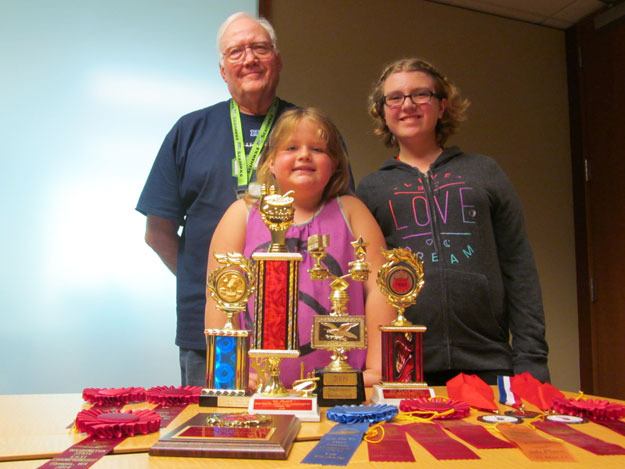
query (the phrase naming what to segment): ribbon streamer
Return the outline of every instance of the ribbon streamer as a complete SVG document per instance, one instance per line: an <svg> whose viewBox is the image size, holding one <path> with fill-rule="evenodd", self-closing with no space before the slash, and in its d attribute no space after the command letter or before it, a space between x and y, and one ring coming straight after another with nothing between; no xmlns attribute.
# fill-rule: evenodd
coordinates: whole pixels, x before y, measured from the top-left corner
<svg viewBox="0 0 625 469"><path fill-rule="evenodd" d="M561 439L573 445L581 448L598 455L625 455L625 448L611 443L606 442L577 430L563 423L548 421L539 421L532 423L535 427L550 435Z"/></svg>
<svg viewBox="0 0 625 469"><path fill-rule="evenodd" d="M500 439L491 434L487 429L480 425L477 425L461 421L441 421L438 424L464 441L476 448L481 449L490 449L513 448L516 446L509 442Z"/></svg>
<svg viewBox="0 0 625 469"><path fill-rule="evenodd" d="M534 428L523 424L519 425L518 424L497 424L497 430L509 440L516 444L528 459L535 462L575 462L574 458L562 442L547 439L539 435Z"/></svg>
<svg viewBox="0 0 625 469"><path fill-rule="evenodd" d="M347 465L362 440L364 434L370 425L367 422L352 424L338 424L327 433L304 459L301 463L310 464L333 465Z"/></svg>
<svg viewBox="0 0 625 469"><path fill-rule="evenodd" d="M379 432L382 437L374 441L366 438L368 445L369 462L414 462L415 459L406 437L406 434L402 426L387 423L383 425L378 424L372 427L370 431L374 428L380 428Z"/></svg>
<svg viewBox="0 0 625 469"><path fill-rule="evenodd" d="M404 426L406 432L438 460L467 459L480 459L477 454L461 443L447 435L437 424L429 423L417 423Z"/></svg>

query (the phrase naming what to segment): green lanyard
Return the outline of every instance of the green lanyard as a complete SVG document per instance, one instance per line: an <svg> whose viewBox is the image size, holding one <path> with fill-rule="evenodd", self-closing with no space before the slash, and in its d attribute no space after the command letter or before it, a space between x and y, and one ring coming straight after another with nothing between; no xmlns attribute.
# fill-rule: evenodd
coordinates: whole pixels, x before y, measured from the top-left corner
<svg viewBox="0 0 625 469"><path fill-rule="evenodd" d="M232 127L235 156L233 163L233 176L237 176L237 182L239 187L243 187L248 185L254 172L259 157L277 114L278 103L278 99L275 97L262 123L258 134L255 139L248 155L246 156L245 151L244 140L238 104L232 98L230 101L230 116Z"/></svg>

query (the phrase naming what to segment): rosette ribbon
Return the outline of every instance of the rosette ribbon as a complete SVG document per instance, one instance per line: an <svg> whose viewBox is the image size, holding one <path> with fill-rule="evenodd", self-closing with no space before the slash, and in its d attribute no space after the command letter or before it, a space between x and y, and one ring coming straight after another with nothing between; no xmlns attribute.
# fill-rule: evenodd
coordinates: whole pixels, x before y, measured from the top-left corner
<svg viewBox="0 0 625 469"><path fill-rule="evenodd" d="M155 403L163 407L179 406L191 404L198 404L202 388L199 386L182 386L178 387L172 386L157 386L148 389L146 392L146 400L151 403Z"/></svg>
<svg viewBox="0 0 625 469"><path fill-rule="evenodd" d="M602 399L590 399L558 397L553 400L552 408L555 412L567 415L571 415L580 417L595 421L615 421L625 417L625 406Z"/></svg>
<svg viewBox="0 0 625 469"><path fill-rule="evenodd" d="M198 386L157 386L148 389L146 392L146 400L151 403L158 404L154 409L162 418L161 425L163 427L167 426L175 418L190 404L198 404L202 388Z"/></svg>
<svg viewBox="0 0 625 469"><path fill-rule="evenodd" d="M470 407L468 403L460 401L438 397L432 398L422 398L401 400L399 407L400 413L398 417L401 420L420 421L427 420L460 419L467 417L470 412Z"/></svg>
<svg viewBox="0 0 625 469"><path fill-rule="evenodd" d="M88 433L88 437L72 446L41 466L40 469L49 469L62 467L68 469L79 468L83 469L91 466L108 454L122 441L127 437L146 434L158 431L160 427L161 417L151 410L143 410L123 412L116 410L104 410L100 408L91 408L79 412L75 420L77 429L81 432Z"/></svg>
<svg viewBox="0 0 625 469"><path fill-rule="evenodd" d="M347 465L352 456L360 444L364 435L368 432L370 424L375 424L392 419L399 412L395 406L383 404L376 405L336 406L326 412L327 419L339 423L323 436L319 442L301 462L306 464L339 465Z"/></svg>
<svg viewBox="0 0 625 469"><path fill-rule="evenodd" d="M140 402L145 400L146 392L143 387L126 387L124 388L85 388L82 393L83 400L90 403L95 407L103 407L120 408L131 402Z"/></svg>
<svg viewBox="0 0 625 469"><path fill-rule="evenodd" d="M378 405L336 406L327 411L326 416L329 420L344 424L367 423L376 423L390 420L397 415L398 411L397 407L385 404L376 404Z"/></svg>
<svg viewBox="0 0 625 469"><path fill-rule="evenodd" d="M160 430L161 416L151 410L141 410L124 412L114 411L105 411L98 409L87 409L80 412L76 418L76 427L81 432L87 433L97 439L114 439L146 434Z"/></svg>

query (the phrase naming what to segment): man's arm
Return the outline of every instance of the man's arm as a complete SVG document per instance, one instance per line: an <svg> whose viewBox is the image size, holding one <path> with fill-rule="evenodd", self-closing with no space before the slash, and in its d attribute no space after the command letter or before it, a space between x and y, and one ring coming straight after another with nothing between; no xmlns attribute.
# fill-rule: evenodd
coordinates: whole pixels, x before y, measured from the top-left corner
<svg viewBox="0 0 625 469"><path fill-rule="evenodd" d="M159 256L170 271L175 275L177 271L177 255L180 238L178 234L179 225L177 221L148 214L146 224L145 241Z"/></svg>

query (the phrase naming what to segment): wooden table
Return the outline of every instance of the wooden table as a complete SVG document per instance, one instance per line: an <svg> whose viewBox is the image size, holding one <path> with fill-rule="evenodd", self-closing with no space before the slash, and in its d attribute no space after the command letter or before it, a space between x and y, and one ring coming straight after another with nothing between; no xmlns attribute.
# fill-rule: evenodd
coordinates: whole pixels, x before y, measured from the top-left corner
<svg viewBox="0 0 625 469"><path fill-rule="evenodd" d="M80 394L53 394L49 395L0 395L0 462L0 469L9 468L37 468L53 455L58 454L86 436L72 431L71 424L76 414L84 405ZM203 467L267 469L277 467L301 467L301 461L316 444L318 439L335 424L322 418L321 423L304 423L287 461L159 457L150 457L147 453L148 448L158 440L158 434L129 438L116 447L113 454L105 457L92 467L99 468L186 468ZM566 444L577 463L538 463L530 461L517 449L476 450L481 460L438 461L412 439L408 438L417 463L426 467L498 468L581 467L625 468L625 456L596 456L584 450ZM414 467L415 463L369 463L366 444L361 444L349 463L349 468L389 468ZM574 427L608 442L625 447L625 437L595 423L589 423ZM192 404L160 432L171 430L198 412L198 406ZM472 409L468 422L477 423L477 417L481 413ZM438 395L445 395L444 388L436 388ZM304 465L303 467L321 468L329 466ZM210 410L202 407L202 411Z"/></svg>

